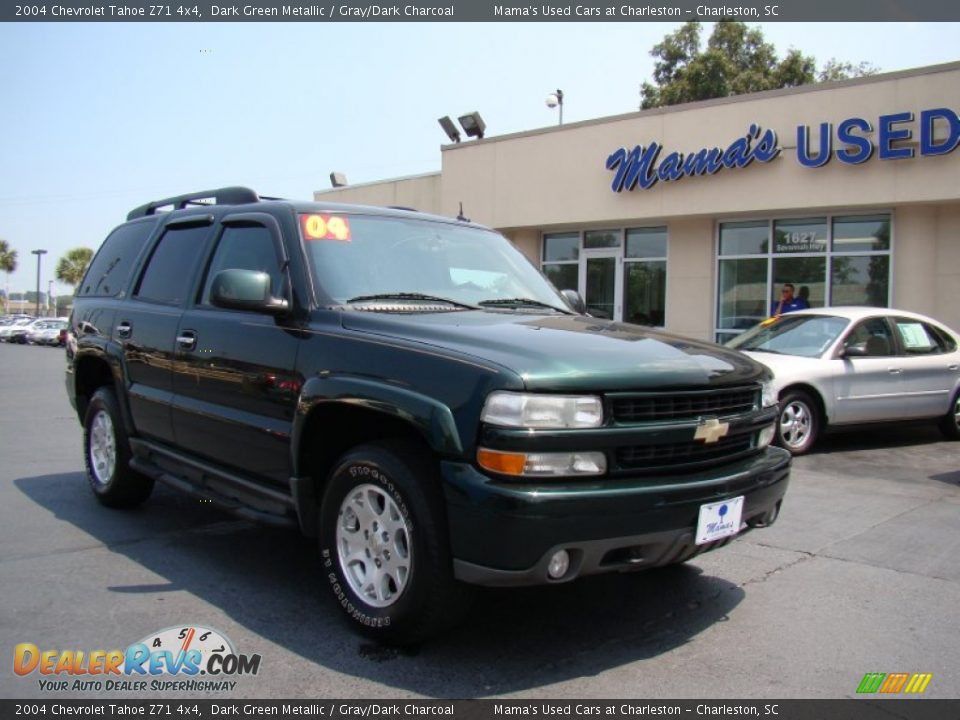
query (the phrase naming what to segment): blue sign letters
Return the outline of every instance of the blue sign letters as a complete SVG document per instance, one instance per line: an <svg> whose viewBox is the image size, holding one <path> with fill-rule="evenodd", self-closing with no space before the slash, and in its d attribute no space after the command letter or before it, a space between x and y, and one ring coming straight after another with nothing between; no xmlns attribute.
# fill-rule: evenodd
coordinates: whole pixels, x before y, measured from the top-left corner
<svg viewBox="0 0 960 720"><path fill-rule="evenodd" d="M949 154L960 145L960 115L948 108L933 108L920 112L918 149L908 144L915 137L913 112L903 112L879 116L877 121L875 142L871 137L875 130L874 126L865 118L851 117L837 124L835 134L833 123L820 123L816 147L811 146L809 125L797 126L797 160L803 167L814 168L824 167L833 157L843 163L853 165L865 163L876 153L881 160L909 159L916 156L937 156ZM704 148L687 154L672 152L659 160L663 147L655 141L646 146L637 145L631 151L621 147L608 156L605 167L615 173L611 187L614 192L631 191L637 188L649 189L659 181L672 182L694 176L713 175L723 168L734 169L747 167L755 161L765 163L777 158L781 152L775 131L767 130L761 134L761 128L754 123L745 135L734 140L726 149ZM947 129L946 138L935 138L935 129L938 123Z"/></svg>

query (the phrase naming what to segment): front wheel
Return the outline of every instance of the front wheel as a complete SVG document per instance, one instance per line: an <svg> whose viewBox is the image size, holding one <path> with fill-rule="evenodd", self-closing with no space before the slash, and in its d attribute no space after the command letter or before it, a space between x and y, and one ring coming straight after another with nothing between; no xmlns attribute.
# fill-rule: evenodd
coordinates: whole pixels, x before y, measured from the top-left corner
<svg viewBox="0 0 960 720"><path fill-rule="evenodd" d="M777 441L780 446L786 449L793 455L800 455L808 452L819 435L821 422L818 407L811 397L807 393L800 391L794 391L786 394L781 400L780 413L777 428Z"/></svg>
<svg viewBox="0 0 960 720"><path fill-rule="evenodd" d="M412 448L400 443L378 443L359 446L341 458L330 476L320 509L319 537L323 574L337 601L356 629L386 643L405 645L421 642L457 621L465 607L469 590L453 578L445 514L436 469Z"/></svg>
<svg viewBox="0 0 960 720"><path fill-rule="evenodd" d="M960 440L960 391L959 389L952 399L950 407L946 415L942 417L939 424L941 431L946 438L953 440Z"/></svg>

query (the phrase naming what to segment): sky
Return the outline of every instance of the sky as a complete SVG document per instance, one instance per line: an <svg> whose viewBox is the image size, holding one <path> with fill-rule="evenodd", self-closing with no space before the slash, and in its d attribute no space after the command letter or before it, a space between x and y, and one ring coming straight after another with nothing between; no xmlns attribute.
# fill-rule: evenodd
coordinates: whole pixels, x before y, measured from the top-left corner
<svg viewBox="0 0 960 720"><path fill-rule="evenodd" d="M557 124L557 112L544 104L548 92L564 90L564 123L637 111L640 83L651 80L653 61L648 50L679 25L675 23L280 23L0 23L0 236L18 251L19 268L8 278L11 293L36 288L36 248L48 250L41 263L41 290L46 291L58 258L75 246L97 247L134 206L159 198L228 185L248 185L263 195L311 200L313 191L328 188L330 171L342 172L352 184L440 170L440 146L448 141L436 118L480 111L489 137ZM817 59L872 63L884 72L960 60L960 23L757 23L781 57L792 46ZM68 294L73 289L55 282L55 295ZM704 41L713 26L704 24Z"/></svg>

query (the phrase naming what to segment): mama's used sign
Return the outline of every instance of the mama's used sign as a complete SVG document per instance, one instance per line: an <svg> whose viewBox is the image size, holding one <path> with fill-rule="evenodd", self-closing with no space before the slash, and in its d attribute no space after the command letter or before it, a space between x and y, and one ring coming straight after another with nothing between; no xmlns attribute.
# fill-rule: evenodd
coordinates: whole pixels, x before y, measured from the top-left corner
<svg viewBox="0 0 960 720"><path fill-rule="evenodd" d="M824 166L833 158L843 163L853 165L864 163L876 153L881 160L909 159L917 156L936 156L950 154L960 143L960 116L949 108L935 108L920 112L919 129L914 129L915 113L907 112L879 116L875 129L869 121L858 117L848 118L835 126L826 122L820 124L818 142L811 145L809 125L799 125L796 130L798 162L805 167L816 168ZM617 149L606 159L606 168L615 172L611 187L614 192L648 189L660 182L675 182L687 177L713 175L723 169L733 170L745 168L754 163L769 163L781 154L775 131L752 124L744 135L735 139L725 148L704 148L688 153L673 151L661 157L663 146L656 142ZM936 131L938 126L947 128L945 137L940 137ZM913 145L916 133L919 141ZM871 137L876 132L876 141Z"/></svg>

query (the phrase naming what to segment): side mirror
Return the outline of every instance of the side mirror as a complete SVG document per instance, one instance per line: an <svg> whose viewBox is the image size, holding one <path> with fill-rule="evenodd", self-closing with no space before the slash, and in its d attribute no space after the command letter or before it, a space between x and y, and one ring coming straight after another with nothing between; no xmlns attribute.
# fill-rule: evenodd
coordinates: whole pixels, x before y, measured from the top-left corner
<svg viewBox="0 0 960 720"><path fill-rule="evenodd" d="M579 314L585 314L586 310L584 299L578 291L570 289L563 289L561 294L575 312Z"/></svg>
<svg viewBox="0 0 960 720"><path fill-rule="evenodd" d="M277 314L284 312L288 309L288 302L284 299L271 296L271 278L267 273L242 269L229 269L218 272L212 281L210 301L214 306L223 308Z"/></svg>
<svg viewBox="0 0 960 720"><path fill-rule="evenodd" d="M867 357L868 355L866 348L864 346L852 345L844 347L841 351L840 357L844 358L863 357Z"/></svg>

